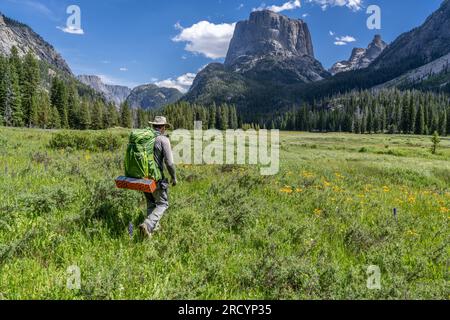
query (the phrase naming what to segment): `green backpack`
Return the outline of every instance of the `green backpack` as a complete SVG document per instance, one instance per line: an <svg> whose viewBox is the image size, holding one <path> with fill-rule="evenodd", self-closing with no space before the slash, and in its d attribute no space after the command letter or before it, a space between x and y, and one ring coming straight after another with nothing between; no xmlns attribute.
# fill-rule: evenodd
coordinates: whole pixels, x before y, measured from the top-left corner
<svg viewBox="0 0 450 320"><path fill-rule="evenodd" d="M162 179L162 174L155 161L154 156L154 147L156 139L161 133L149 128L147 129L139 130L135 130L130 134L128 147L125 158L125 174L127 177L139 179L152 179L158 181Z"/></svg>

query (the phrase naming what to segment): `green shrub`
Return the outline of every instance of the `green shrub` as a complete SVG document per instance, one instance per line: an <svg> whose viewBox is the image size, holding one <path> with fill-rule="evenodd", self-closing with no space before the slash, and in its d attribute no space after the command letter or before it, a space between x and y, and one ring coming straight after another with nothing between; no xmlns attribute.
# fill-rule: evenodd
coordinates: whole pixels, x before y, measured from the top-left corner
<svg viewBox="0 0 450 320"><path fill-rule="evenodd" d="M48 156L47 152L37 152L29 154L32 161L39 164L43 164L47 166L49 165L52 159Z"/></svg>
<svg viewBox="0 0 450 320"><path fill-rule="evenodd" d="M134 216L143 200L142 194L134 191L122 190L116 188L113 180L101 180L93 183L86 181L87 187L89 191L89 195L85 200L83 205L84 211L84 220L87 225L94 223L104 223L109 230L111 235L116 236L125 233L130 222L134 221L137 215Z"/></svg>
<svg viewBox="0 0 450 320"><path fill-rule="evenodd" d="M236 232L241 230L255 219L256 212L258 211L257 207L252 200L250 194L250 190L256 185L250 180L250 176L246 176L233 179L230 181L221 181L212 184L208 192L209 196L217 201L214 205L212 212L215 221L217 221L222 227Z"/></svg>
<svg viewBox="0 0 450 320"><path fill-rule="evenodd" d="M57 209L62 209L68 206L72 202L73 198L72 191L64 186L58 186L54 187L49 187L43 188L41 192L37 194L32 193L25 195L20 198L20 202L23 207L28 211L36 215L47 214Z"/></svg>
<svg viewBox="0 0 450 320"><path fill-rule="evenodd" d="M93 137L93 141L92 142L94 146L94 148L100 151L111 151L117 150L121 147L122 143L120 138L117 136L112 134L112 133L104 132L106 133L97 134Z"/></svg>
<svg viewBox="0 0 450 320"><path fill-rule="evenodd" d="M369 152L368 148L364 147L360 148L358 152L361 153L365 153Z"/></svg>
<svg viewBox="0 0 450 320"><path fill-rule="evenodd" d="M59 132L53 135L49 143L49 147L53 149L65 149L84 150L96 152L99 151L112 151L116 150L120 148L122 144L121 138L120 137L109 132L92 133L88 132Z"/></svg>

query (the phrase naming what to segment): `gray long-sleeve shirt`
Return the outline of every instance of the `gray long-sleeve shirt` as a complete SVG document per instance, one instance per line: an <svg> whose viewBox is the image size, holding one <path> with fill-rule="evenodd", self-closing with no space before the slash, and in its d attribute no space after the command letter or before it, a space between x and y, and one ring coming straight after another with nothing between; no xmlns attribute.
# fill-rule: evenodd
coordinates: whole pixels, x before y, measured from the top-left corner
<svg viewBox="0 0 450 320"><path fill-rule="evenodd" d="M162 173L164 179L164 165L166 166L170 175L173 180L176 180L176 170L173 157L172 149L170 141L168 137L163 135L161 135L156 138L154 149L154 155L155 161L157 165Z"/></svg>

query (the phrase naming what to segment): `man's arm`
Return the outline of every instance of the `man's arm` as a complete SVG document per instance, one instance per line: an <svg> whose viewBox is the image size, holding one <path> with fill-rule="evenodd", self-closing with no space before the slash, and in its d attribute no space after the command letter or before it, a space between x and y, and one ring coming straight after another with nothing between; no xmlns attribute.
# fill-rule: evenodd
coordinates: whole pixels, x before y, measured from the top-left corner
<svg viewBox="0 0 450 320"><path fill-rule="evenodd" d="M164 160L165 163L172 180L172 184L175 186L177 184L176 169L174 162L171 144L169 138L165 138L162 142L163 146Z"/></svg>

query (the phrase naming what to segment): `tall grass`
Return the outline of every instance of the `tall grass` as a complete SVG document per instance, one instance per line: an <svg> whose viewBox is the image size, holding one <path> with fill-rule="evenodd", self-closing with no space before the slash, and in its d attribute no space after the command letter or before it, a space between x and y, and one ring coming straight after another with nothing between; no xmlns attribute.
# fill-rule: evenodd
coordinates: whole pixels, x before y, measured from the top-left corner
<svg viewBox="0 0 450 320"><path fill-rule="evenodd" d="M286 299L444 299L448 297L447 272L450 207L450 140L443 140L436 156L430 153L431 143L427 137L286 133L282 133L281 172L275 177L261 177L257 169L250 166L179 166L180 185L170 190L171 206L162 223L162 228L150 242L133 232L130 237L130 223L135 227L145 218L145 200L139 193L114 189L113 179L122 173L127 132L122 130L94 133L56 132L0 128L0 299ZM381 290L367 289L367 267L376 264L381 270ZM77 265L81 271L81 290L67 290L67 267ZM105 137L106 142L94 147L91 143ZM71 142L79 133L81 142Z"/></svg>

